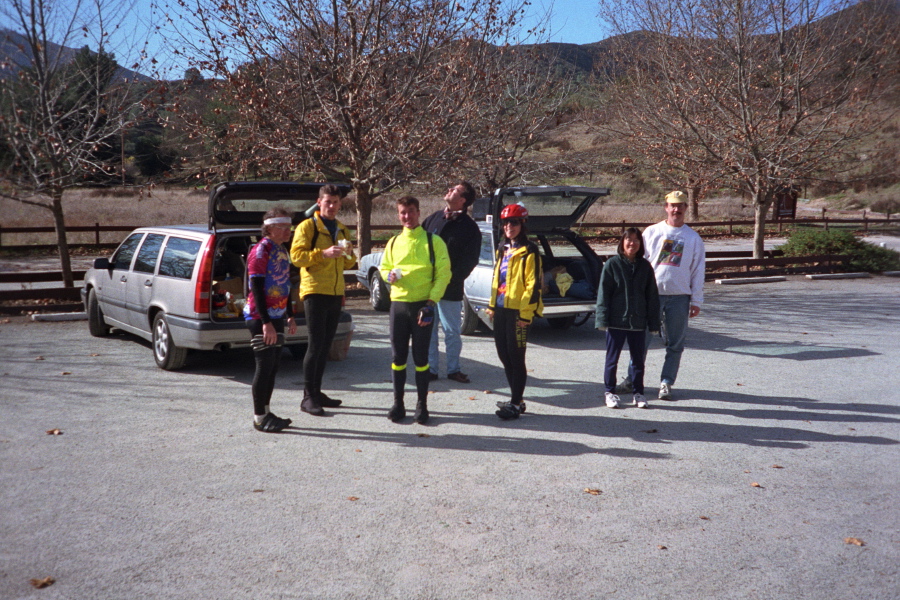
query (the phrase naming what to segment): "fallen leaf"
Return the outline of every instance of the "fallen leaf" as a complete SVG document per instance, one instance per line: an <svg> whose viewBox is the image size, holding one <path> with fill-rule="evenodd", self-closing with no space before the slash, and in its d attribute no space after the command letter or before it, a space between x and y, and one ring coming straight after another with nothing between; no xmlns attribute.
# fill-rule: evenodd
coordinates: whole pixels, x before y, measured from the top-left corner
<svg viewBox="0 0 900 600"><path fill-rule="evenodd" d="M709 517L705 516L700 516L699 518L702 520L706 520L708 521L710 520Z"/></svg>
<svg viewBox="0 0 900 600"><path fill-rule="evenodd" d="M70 375L73 373L69 372L63 372L60 374L65 375Z"/></svg>
<svg viewBox="0 0 900 600"><path fill-rule="evenodd" d="M601 490L594 488L586 488L585 487L584 492L585 493L597 496L601 494L602 492Z"/></svg>
<svg viewBox="0 0 900 600"><path fill-rule="evenodd" d="M780 465L776 464L775 464L771 466L771 468L776 469L783 469L784 467Z"/></svg>
<svg viewBox="0 0 900 600"><path fill-rule="evenodd" d="M1 322L5 324L7 324L11 323L11 319L7 318L4 318Z"/></svg>
<svg viewBox="0 0 900 600"><path fill-rule="evenodd" d="M43 356L38 356L34 359L37 361L41 361L45 360Z"/></svg>
<svg viewBox="0 0 900 600"><path fill-rule="evenodd" d="M357 497L353 496L349 496L347 499L347 500L352 501L357 501L360 499Z"/></svg>
<svg viewBox="0 0 900 600"><path fill-rule="evenodd" d="M356 449L355 452L362 452L362 450L360 449Z"/></svg>
<svg viewBox="0 0 900 600"><path fill-rule="evenodd" d="M417 437L420 437L425 438L430 437L430 435L426 433L419 433L418 432Z"/></svg>
<svg viewBox="0 0 900 600"><path fill-rule="evenodd" d="M750 473L750 470L745 470L742 472L746 473Z"/></svg>
<svg viewBox="0 0 900 600"><path fill-rule="evenodd" d="M861 539L853 537L848 537L844 539L844 543L849 544L856 545L861 547L865 545L865 544Z"/></svg>
<svg viewBox="0 0 900 600"><path fill-rule="evenodd" d="M467 398L470 400L475 400L476 398L475 396L471 396Z"/></svg>
<svg viewBox="0 0 900 600"><path fill-rule="evenodd" d="M34 578L30 580L31 585L39 589L45 588L55 583L55 578L49 576L42 579L38 579Z"/></svg>
<svg viewBox="0 0 900 600"><path fill-rule="evenodd" d="M48 430L45 432L49 435L62 435L63 433L60 429L56 428L54 429Z"/></svg>
<svg viewBox="0 0 900 600"><path fill-rule="evenodd" d="M739 383L735 384L738 386L742 386L745 384Z"/></svg>
<svg viewBox="0 0 900 600"><path fill-rule="evenodd" d="M483 393L487 394L491 394L493 392L490 390L484 390Z"/></svg>
<svg viewBox="0 0 900 600"><path fill-rule="evenodd" d="M97 357L101 355L98 353L93 353L89 355L92 357Z"/></svg>
<svg viewBox="0 0 900 600"><path fill-rule="evenodd" d="M656 433L659 431L656 429L650 429L646 430L641 430L645 433Z"/></svg>
<svg viewBox="0 0 900 600"><path fill-rule="evenodd" d="M856 429L851 427L852 428L847 428L851 431L856 431Z"/></svg>
<svg viewBox="0 0 900 600"><path fill-rule="evenodd" d="M752 488L753 487L758 488L762 488L762 487L759 483L755 482L754 482L750 484Z"/></svg>
<svg viewBox="0 0 900 600"><path fill-rule="evenodd" d="M666 550L669 549L665 546L663 545L659 545L656 547L660 550Z"/></svg>

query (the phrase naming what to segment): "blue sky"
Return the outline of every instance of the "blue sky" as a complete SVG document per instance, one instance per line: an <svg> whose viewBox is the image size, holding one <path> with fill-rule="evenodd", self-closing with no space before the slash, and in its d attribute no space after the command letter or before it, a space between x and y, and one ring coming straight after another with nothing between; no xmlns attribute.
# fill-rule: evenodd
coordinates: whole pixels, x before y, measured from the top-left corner
<svg viewBox="0 0 900 600"><path fill-rule="evenodd" d="M170 51L171 46L160 36L151 36L154 24L162 24L162 14L159 8L153 9L154 5L175 4L175 0L134 0L124 3L113 0L100 0L108 5L116 15L109 20L119 22L119 16L130 10L121 25L117 38L109 48L123 66L130 67L136 56L128 56L135 43L149 38L149 54L159 61L157 66L163 69L162 75L167 78L181 78L185 68L183 61L176 62ZM533 21L552 9L552 17L546 30L539 38L531 41L548 41L582 44L597 42L607 38L597 16L599 0L531 0L530 9ZM82 36L76 36L66 44L77 48L83 45L95 47L91 40ZM0 11L0 27L17 28L9 22ZM72 7L64 2L55 6L64 11ZM150 74L150 68L140 68L141 73Z"/></svg>

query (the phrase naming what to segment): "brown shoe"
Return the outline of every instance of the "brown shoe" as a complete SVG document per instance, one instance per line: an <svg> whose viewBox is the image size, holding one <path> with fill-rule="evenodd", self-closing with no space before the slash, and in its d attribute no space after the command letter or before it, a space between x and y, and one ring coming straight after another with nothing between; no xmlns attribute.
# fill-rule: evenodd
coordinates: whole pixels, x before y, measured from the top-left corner
<svg viewBox="0 0 900 600"><path fill-rule="evenodd" d="M470 383L470 379L467 375L460 371L447 375L447 379L455 381L461 383L466 384Z"/></svg>

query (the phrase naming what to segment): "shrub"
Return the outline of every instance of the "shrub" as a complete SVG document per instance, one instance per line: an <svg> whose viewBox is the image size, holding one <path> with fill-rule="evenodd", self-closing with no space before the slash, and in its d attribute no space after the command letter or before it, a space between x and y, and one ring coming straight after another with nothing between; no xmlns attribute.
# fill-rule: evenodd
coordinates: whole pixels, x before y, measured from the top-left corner
<svg viewBox="0 0 900 600"><path fill-rule="evenodd" d="M851 259L848 266L851 271L879 271L900 269L900 253L893 250L873 245L857 238L850 232L841 230L818 230L802 229L793 233L785 244L777 248L786 256L849 255Z"/></svg>

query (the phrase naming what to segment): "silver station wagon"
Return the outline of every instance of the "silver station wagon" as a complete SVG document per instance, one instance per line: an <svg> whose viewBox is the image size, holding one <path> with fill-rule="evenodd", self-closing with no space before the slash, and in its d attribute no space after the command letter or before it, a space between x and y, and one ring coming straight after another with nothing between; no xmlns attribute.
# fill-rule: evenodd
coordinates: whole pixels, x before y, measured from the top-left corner
<svg viewBox="0 0 900 600"><path fill-rule="evenodd" d="M544 284L543 295L544 315L551 327L562 329L585 323L594 312L602 260L572 227L583 217L598 198L609 195L610 189L567 186L529 186L497 189L489 198L478 199L472 208L472 216L478 224L482 234L481 252L478 265L464 282L462 334L473 334L482 322L486 327L493 327L484 310L490 302L492 279L497 247L502 236L499 216L505 205L522 202L530 214L526 225L529 237L538 247L542 257ZM382 253L378 252L361 257L356 277L370 291L370 302L375 310L389 310L389 286L382 278L379 271ZM566 284L558 285L564 279Z"/></svg>
<svg viewBox="0 0 900 600"><path fill-rule="evenodd" d="M150 341L156 363L161 369L174 370L183 367L189 350L220 350L249 347L250 337L242 313L246 297L246 256L251 246L259 241L263 213L277 205L292 212L294 225L313 214L321 183L261 182L228 182L217 185L210 193L208 204L209 223L202 225L186 225L138 228L126 237L110 258L98 258L85 276L81 294L86 308L90 334L103 337L116 328ZM295 302L297 333L286 338L286 343L294 352L309 340L301 302ZM352 316L342 312L333 348L345 347L353 330ZM292 295L296 301L296 285Z"/></svg>

